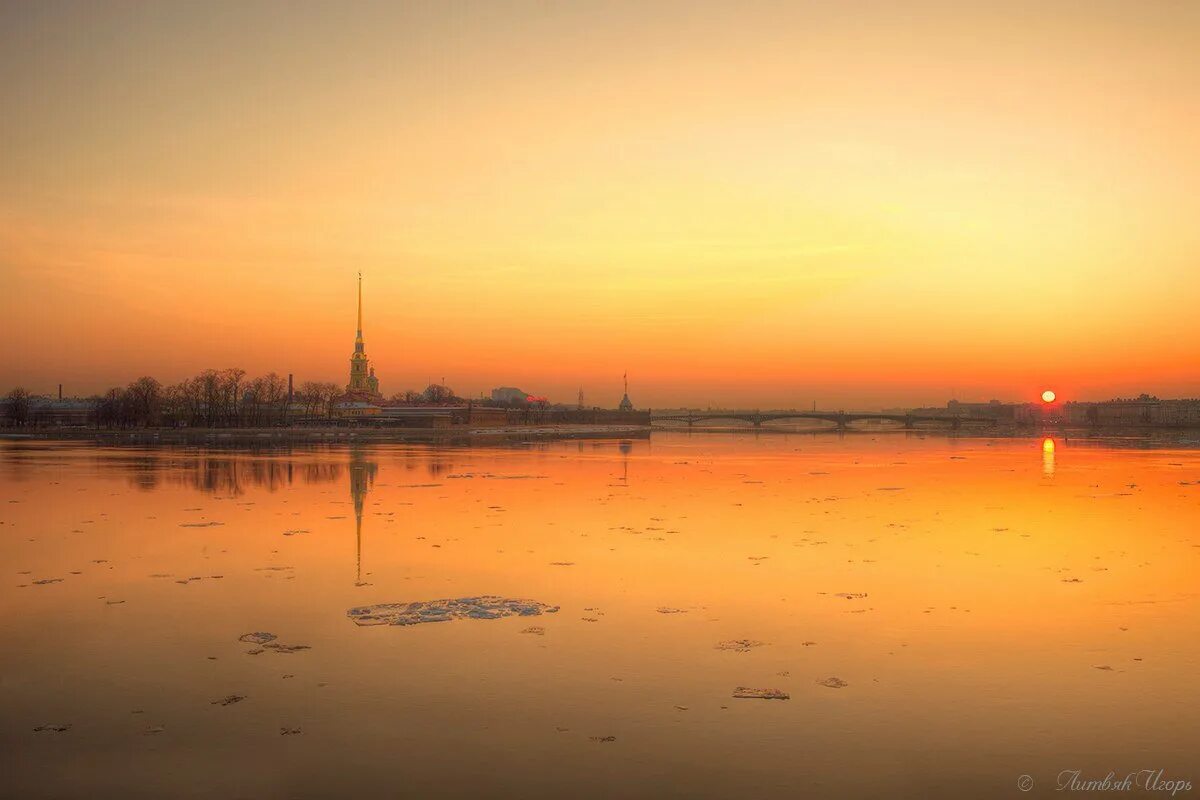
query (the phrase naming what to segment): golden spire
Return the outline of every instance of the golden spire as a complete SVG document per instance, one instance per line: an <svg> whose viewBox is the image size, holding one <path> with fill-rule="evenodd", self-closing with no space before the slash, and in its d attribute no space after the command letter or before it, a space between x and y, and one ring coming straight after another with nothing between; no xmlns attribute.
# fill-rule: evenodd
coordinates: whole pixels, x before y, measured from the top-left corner
<svg viewBox="0 0 1200 800"><path fill-rule="evenodd" d="M360 340L362 336L362 275L360 270L358 276L358 314L357 335Z"/></svg>

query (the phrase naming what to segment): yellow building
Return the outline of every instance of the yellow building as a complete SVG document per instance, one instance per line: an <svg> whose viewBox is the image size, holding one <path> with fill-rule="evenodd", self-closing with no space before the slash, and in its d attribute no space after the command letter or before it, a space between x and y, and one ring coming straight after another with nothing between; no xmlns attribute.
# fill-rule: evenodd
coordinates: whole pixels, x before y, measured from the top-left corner
<svg viewBox="0 0 1200 800"><path fill-rule="evenodd" d="M346 388L346 394L358 398L363 398L377 400L382 398L379 392L379 383L373 368L369 366L369 362L366 355L362 332L362 276L359 272L358 281L358 320L354 351L350 361L350 371L349 382Z"/></svg>

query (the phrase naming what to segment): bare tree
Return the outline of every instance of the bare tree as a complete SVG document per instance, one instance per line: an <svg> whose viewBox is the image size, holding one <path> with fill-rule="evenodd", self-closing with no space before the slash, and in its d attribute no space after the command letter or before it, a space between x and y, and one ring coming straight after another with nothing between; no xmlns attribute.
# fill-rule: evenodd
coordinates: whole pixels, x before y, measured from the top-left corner
<svg viewBox="0 0 1200 800"><path fill-rule="evenodd" d="M455 397L453 390L449 387L445 385L435 383L428 386L422 394L422 399L426 402L440 404L447 403L453 401Z"/></svg>
<svg viewBox="0 0 1200 800"><path fill-rule="evenodd" d="M155 378L144 376L133 382L126 388L124 401L128 404L132 417L131 422L144 426L156 425L160 421L163 398L163 392L162 385Z"/></svg>
<svg viewBox="0 0 1200 800"><path fill-rule="evenodd" d="M29 420L30 406L30 393L22 387L14 387L6 396L5 400L8 407L8 418L11 424L18 426L25 426Z"/></svg>
<svg viewBox="0 0 1200 800"><path fill-rule="evenodd" d="M300 398L303 403L305 416L310 417L318 416L320 414L322 405L322 384L315 381L305 381L300 388Z"/></svg>
<svg viewBox="0 0 1200 800"><path fill-rule="evenodd" d="M330 382L319 384L322 388L321 392L322 410L325 417L332 417L334 404L342 392L341 387L337 384Z"/></svg>
<svg viewBox="0 0 1200 800"><path fill-rule="evenodd" d="M239 424L243 391L243 380L245 376L245 370L238 368L226 368L219 373L219 385L218 400L223 424L233 426Z"/></svg>
<svg viewBox="0 0 1200 800"><path fill-rule="evenodd" d="M255 379L248 384L244 399L247 406L245 410L251 425L272 424L281 420L287 400L286 381L274 371L264 376Z"/></svg>

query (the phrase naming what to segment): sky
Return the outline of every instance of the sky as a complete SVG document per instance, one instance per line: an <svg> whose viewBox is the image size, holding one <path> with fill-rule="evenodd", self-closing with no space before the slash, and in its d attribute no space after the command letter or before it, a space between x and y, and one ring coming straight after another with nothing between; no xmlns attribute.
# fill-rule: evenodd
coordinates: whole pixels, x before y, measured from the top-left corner
<svg viewBox="0 0 1200 800"><path fill-rule="evenodd" d="M635 406L875 408L963 400L1033 400L1047 387L1064 399L1200 395L1200 10L1198 2L579 2L0 2L0 386L85 395L150 374L169 384L211 366L345 383L354 339L356 273L364 273L364 341L385 395L443 380L465 396L508 384L561 401L615 406L626 370Z"/></svg>

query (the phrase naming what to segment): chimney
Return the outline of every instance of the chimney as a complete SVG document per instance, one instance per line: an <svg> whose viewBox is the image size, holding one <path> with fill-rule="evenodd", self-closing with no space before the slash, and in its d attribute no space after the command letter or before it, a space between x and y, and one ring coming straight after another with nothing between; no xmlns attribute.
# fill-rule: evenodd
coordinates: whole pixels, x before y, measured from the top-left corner
<svg viewBox="0 0 1200 800"><path fill-rule="evenodd" d="M60 383L58 386L58 399L60 402L63 398L63 385Z"/></svg>
<svg viewBox="0 0 1200 800"><path fill-rule="evenodd" d="M288 404L291 405L294 400L294 393L293 374L289 372L288 381Z"/></svg>

